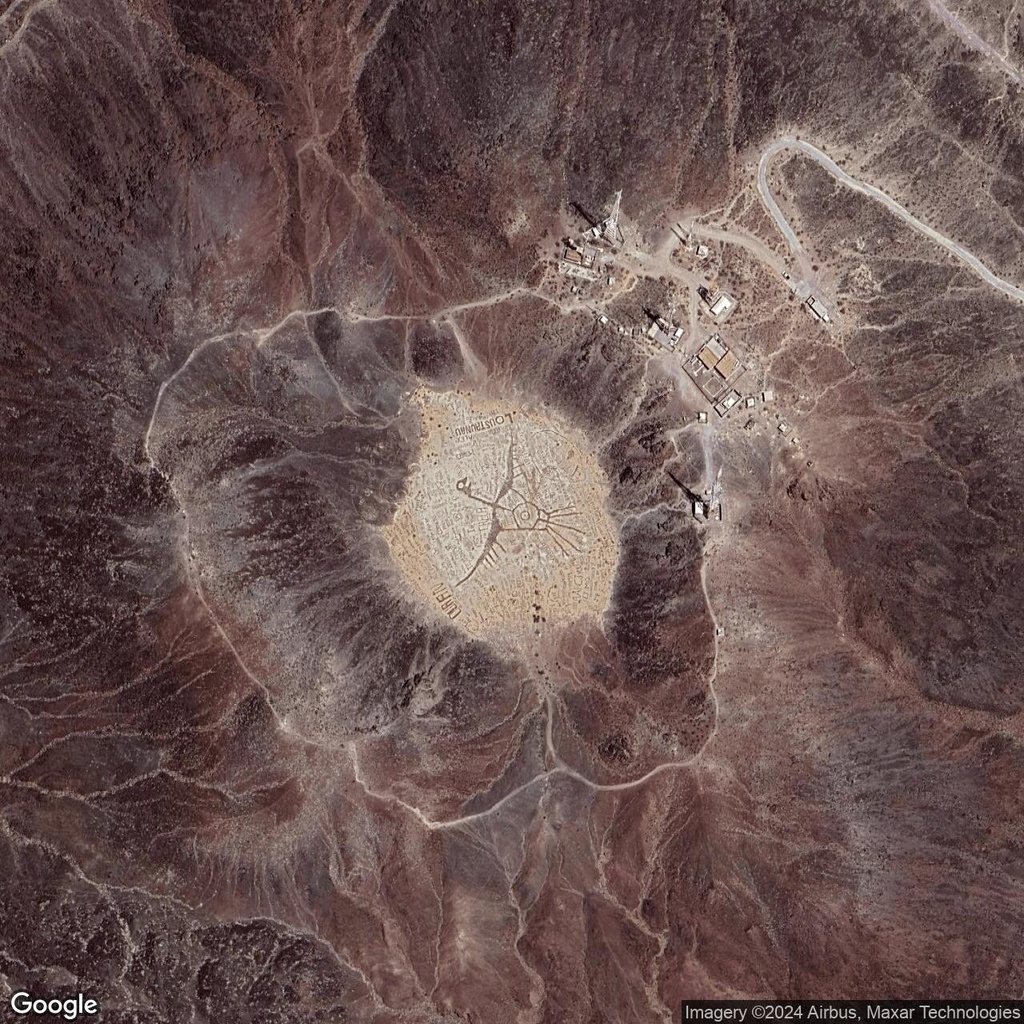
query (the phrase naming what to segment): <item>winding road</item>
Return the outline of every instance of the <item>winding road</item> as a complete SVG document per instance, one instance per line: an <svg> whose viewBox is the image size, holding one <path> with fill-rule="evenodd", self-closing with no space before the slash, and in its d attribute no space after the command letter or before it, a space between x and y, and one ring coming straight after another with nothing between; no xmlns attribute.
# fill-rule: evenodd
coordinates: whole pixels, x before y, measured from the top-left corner
<svg viewBox="0 0 1024 1024"><path fill-rule="evenodd" d="M881 189L854 178L818 148L807 142L785 136L770 144L763 152L757 169L757 189L766 208L782 232L790 249L805 271L807 259L793 230L772 194L767 183L767 173L773 158L783 151L798 151L812 158L842 184L881 203L895 215L960 260L987 283L1010 297L1024 301L1024 289L1000 278L968 250L918 219Z"/></svg>

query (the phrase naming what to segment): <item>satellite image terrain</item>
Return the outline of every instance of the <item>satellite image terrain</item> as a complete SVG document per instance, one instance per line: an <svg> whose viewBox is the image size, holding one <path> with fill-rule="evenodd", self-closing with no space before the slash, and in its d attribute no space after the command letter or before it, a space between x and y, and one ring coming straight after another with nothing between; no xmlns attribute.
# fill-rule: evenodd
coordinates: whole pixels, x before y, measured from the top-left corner
<svg viewBox="0 0 1024 1024"><path fill-rule="evenodd" d="M695 999L1024 999L1024 3L994 0L0 0L0 1021L90 1020L124 1024L678 1024Z"/></svg>

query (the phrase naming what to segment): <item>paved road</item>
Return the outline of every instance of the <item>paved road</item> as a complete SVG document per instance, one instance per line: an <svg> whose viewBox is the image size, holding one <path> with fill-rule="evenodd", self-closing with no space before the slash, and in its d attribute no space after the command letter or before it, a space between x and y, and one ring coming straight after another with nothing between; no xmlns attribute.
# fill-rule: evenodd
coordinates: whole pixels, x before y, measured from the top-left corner
<svg viewBox="0 0 1024 1024"><path fill-rule="evenodd" d="M1024 74L1003 55L952 12L939 0L927 0L928 5L936 16L971 48L998 64L1002 71L1019 85L1024 86Z"/></svg>
<svg viewBox="0 0 1024 1024"><path fill-rule="evenodd" d="M881 203L898 217L939 245L969 267L987 283L1013 298L1024 301L1024 289L1000 278L964 247L948 238L918 219L886 193L851 176L823 152L809 143L786 137L775 141L764 150L758 167L757 187L762 200L783 234L795 257L803 263L806 259L795 234L771 193L767 183L767 171L773 157L786 150L797 150L812 158L844 185Z"/></svg>

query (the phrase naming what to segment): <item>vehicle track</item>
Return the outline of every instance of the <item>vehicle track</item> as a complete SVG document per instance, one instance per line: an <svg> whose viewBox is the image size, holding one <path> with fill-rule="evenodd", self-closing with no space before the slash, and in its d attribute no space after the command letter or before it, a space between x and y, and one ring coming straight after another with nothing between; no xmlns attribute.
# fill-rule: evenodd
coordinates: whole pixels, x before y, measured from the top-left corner
<svg viewBox="0 0 1024 1024"><path fill-rule="evenodd" d="M881 203L892 213L944 249L971 269L988 284L1014 299L1024 302L1024 289L999 277L967 249L918 219L899 203L882 190L853 177L822 151L810 143L784 136L770 144L763 152L757 169L757 189L766 208L783 234L795 258L802 263L806 263L806 257L797 237L771 192L767 182L767 171L774 157L786 150L798 151L812 158L842 184Z"/></svg>
<svg viewBox="0 0 1024 1024"><path fill-rule="evenodd" d="M1019 85L1024 86L1024 73L970 27L938 0L927 0L928 7L949 29L971 48L996 63L1004 73Z"/></svg>

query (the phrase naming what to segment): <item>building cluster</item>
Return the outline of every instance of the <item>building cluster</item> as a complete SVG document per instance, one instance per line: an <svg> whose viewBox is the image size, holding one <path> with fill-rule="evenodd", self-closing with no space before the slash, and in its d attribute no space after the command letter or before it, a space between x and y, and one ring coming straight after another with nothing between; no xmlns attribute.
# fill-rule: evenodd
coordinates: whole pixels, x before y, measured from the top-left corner
<svg viewBox="0 0 1024 1024"><path fill-rule="evenodd" d="M599 275L596 268L597 249L588 244L570 240L565 243L560 262L561 270L569 276L586 278L595 281Z"/></svg>
<svg viewBox="0 0 1024 1024"><path fill-rule="evenodd" d="M644 333L641 327L624 325L615 320L597 308L591 308L599 324L621 335L625 335L639 340Z"/></svg>
<svg viewBox="0 0 1024 1024"><path fill-rule="evenodd" d="M622 190L618 190L615 195L612 209L608 216L598 224L591 227L584 233L584 239L593 242L602 241L614 247L621 245L624 240L618 221L621 203Z"/></svg>
<svg viewBox="0 0 1024 1024"><path fill-rule="evenodd" d="M746 370L738 354L717 333L705 341L701 347L684 363L684 369L706 398L712 403L715 410L720 416L724 416L741 401L742 397L736 386Z"/></svg>
<svg viewBox="0 0 1024 1024"><path fill-rule="evenodd" d="M598 280L600 273L598 265L599 257L602 257L601 262L606 263L610 260L609 247L614 251L624 240L618 221L622 194L621 190L616 193L611 213L602 221L590 227L579 240L570 238L564 244L559 261L559 269L567 276L592 280ZM609 276L609 283L615 280Z"/></svg>
<svg viewBox="0 0 1024 1024"><path fill-rule="evenodd" d="M645 337L671 352L675 352L684 334L684 328L655 313L648 313L651 322L646 329L635 325L629 326L621 324L596 307L593 312L599 324L622 335L626 335L638 340Z"/></svg>
<svg viewBox="0 0 1024 1024"><path fill-rule="evenodd" d="M671 323L660 316L654 316L646 333L647 337L669 351L674 351L682 338L684 331L682 327Z"/></svg>
<svg viewBox="0 0 1024 1024"><path fill-rule="evenodd" d="M771 388L754 395L741 392L742 379L752 364L745 363L743 354L716 329L710 337L692 336L683 354L684 328L657 312L648 311L649 323L644 327L617 322L600 308L594 308L594 314L600 326L638 341L646 339L670 353L679 353L681 366L719 417L726 418L736 407L752 413L759 403L769 404L775 400ZM568 241L561 262L565 273L598 279L600 264L612 262L612 252L624 240L617 224L621 193L616 194L611 212L605 220L590 227L579 241ZM698 289L701 314L719 328L734 314L739 304L733 295L717 286L713 279ZM685 489L694 518L703 523L723 521L721 474L712 485L699 494ZM816 296L800 289L800 297L810 313L824 324L832 323L828 309ZM777 431L787 443L797 443L789 423L776 412ZM699 262L711 255L708 245L697 243L691 250ZM688 245L692 245L690 237L678 223L674 232ZM697 423L708 424L709 411L698 410ZM748 431L755 429L756 419L750 414L743 428ZM798 291L788 274L783 274L793 291Z"/></svg>
<svg viewBox="0 0 1024 1024"><path fill-rule="evenodd" d="M720 482L721 470L712 485L692 501L692 512L695 519L702 522L715 521L721 522L723 518L722 499L722 487Z"/></svg>

